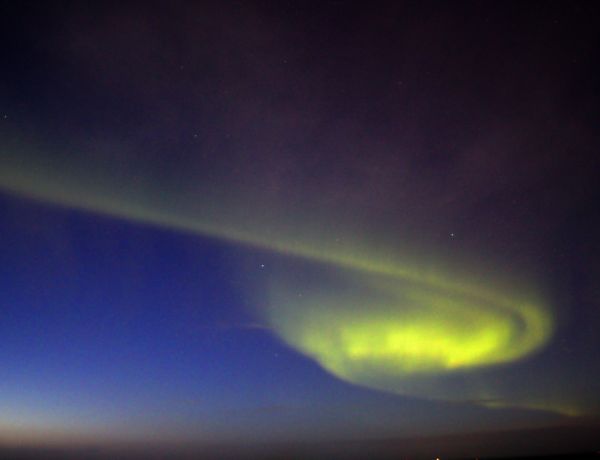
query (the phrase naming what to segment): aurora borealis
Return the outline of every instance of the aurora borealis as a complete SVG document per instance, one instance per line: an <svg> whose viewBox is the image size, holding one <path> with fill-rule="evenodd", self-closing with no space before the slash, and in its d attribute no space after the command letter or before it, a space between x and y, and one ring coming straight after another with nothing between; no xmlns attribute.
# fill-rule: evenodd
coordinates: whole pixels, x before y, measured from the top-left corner
<svg viewBox="0 0 600 460"><path fill-rule="evenodd" d="M381 2L371 6L337 2L295 4L273 2L84 4L65 2L55 5L3 5L2 40L9 45L0 80L0 210L3 378L0 383L0 446L53 443L195 447L221 443L231 446L347 441L358 442L516 430L596 426L600 408L598 253L598 134L593 120L600 92L596 83L598 26L590 4L503 5ZM534 445L534 440L507 454L554 453ZM457 449L454 454L494 455Z"/></svg>
<svg viewBox="0 0 600 460"><path fill-rule="evenodd" d="M307 239L301 232L301 227L293 221L288 234L277 232L278 222L265 229L250 221L232 221L227 205L217 204L208 219L204 211L209 205L196 201L191 207L183 190L169 190L157 184L137 195L135 189L129 190L128 182L116 183L114 178L97 174L88 180L83 172L77 172L74 178L52 172L73 170L69 164L47 167L26 163L18 168L4 165L2 186L12 192L89 212L99 212L118 217L250 245L294 257L299 257L333 266L360 288L350 296L345 292L337 299L335 287L327 285L328 294L310 293L311 284L299 287L307 292L298 302L291 289L283 289L271 279L271 289L276 292L265 315L266 323L291 346L315 359L327 370L348 381L372 387L429 397L439 397L446 392L438 390L423 390L406 380L411 375L436 374L515 361L541 348L550 338L553 327L552 313L547 305L515 298L514 293L494 293L452 280L446 274L420 273L416 267L403 266L400 256L379 258L370 253L349 246L342 251L324 241ZM157 204L146 197L156 197L165 189L171 201ZM376 382L379 373L395 380L392 386ZM92 193L79 183L92 183L97 184ZM251 219L256 213L249 202L245 206ZM121 191L117 195L111 188ZM457 397L474 397L468 394Z"/></svg>

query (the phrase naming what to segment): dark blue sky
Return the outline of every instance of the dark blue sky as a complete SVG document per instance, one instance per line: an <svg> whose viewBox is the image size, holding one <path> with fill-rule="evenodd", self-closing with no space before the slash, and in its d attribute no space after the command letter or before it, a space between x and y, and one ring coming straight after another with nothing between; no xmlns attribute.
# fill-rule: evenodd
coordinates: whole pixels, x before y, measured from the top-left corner
<svg viewBox="0 0 600 460"><path fill-rule="evenodd" d="M114 425L123 433L136 437L157 431L184 438L216 440L245 439L276 440L357 436L388 436L451 431L456 422L505 427L514 418L532 421L555 420L555 415L491 412L467 405L456 414L456 408L352 387L324 373L315 364L286 347L267 330L258 326L248 311L248 299L243 284L264 285L270 257L261 252L208 239L61 208L45 206L10 196L2 199L3 285L5 312L2 323L4 375L3 404L17 425L74 430L108 430ZM245 258L248 271L240 272L238 258Z"/></svg>

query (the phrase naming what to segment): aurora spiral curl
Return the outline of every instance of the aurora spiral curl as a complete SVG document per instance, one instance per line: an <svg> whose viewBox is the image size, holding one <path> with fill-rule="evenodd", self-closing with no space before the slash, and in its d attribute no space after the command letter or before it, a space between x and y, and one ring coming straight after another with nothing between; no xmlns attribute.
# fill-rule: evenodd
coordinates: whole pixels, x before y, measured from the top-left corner
<svg viewBox="0 0 600 460"><path fill-rule="evenodd" d="M137 179L128 173L111 170L110 165L88 167L60 156L52 160L36 155L17 155L14 150L3 152L0 185L4 190L46 202L240 243L304 260L321 267L325 274L306 279L284 272L271 274L269 289L269 305L259 311L265 324L288 345L319 363L327 371L348 382L375 389L444 400L475 400L487 405L535 405L525 400L512 401L465 377L472 372L518 361L541 349L551 338L554 322L549 308L535 296L501 293L490 287L475 286L424 264L420 266L404 262L404 258L394 252L377 251L360 244L333 245L331 235L309 231L292 217L286 222L256 216L260 211L244 193L229 195L209 186L192 187L190 181L165 181L159 174L145 175L143 167Z"/></svg>

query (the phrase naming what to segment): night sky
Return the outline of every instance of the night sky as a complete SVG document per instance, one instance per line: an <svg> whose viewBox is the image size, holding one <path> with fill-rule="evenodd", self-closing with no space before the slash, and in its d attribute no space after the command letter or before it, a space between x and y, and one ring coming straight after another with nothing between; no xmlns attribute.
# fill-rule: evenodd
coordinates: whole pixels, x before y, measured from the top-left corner
<svg viewBox="0 0 600 460"><path fill-rule="evenodd" d="M406 452L423 453L426 442L442 452L513 455L599 448L581 434L598 425L600 413L600 180L600 77L600 9L591 2L166 2L1 2L0 19L0 446L226 446L325 445L343 440L381 446L378 440L406 440ZM505 433L505 444L484 444L480 433ZM553 429L548 444L525 433Z"/></svg>

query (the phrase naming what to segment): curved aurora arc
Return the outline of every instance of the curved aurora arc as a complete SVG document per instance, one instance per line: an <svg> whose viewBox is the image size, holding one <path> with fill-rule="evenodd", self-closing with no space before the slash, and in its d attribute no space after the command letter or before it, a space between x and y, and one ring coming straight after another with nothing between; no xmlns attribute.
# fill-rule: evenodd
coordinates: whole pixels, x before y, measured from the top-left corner
<svg viewBox="0 0 600 460"><path fill-rule="evenodd" d="M33 157L23 161L5 156L0 172L0 187L6 191L46 202L232 241L296 257L334 269L328 271L333 283L297 281L296 276L275 275L270 285L270 305L261 312L270 328L288 345L317 362L326 370L344 381L374 389L427 398L455 401L471 400L492 407L500 406L539 407L568 412L541 402L507 398L470 379L475 371L520 360L542 348L552 336L554 320L548 306L530 296L500 294L496 291L469 284L415 265L405 265L399 258L362 248L340 248L323 238L308 237L294 225L270 225L266 230L257 219L244 220L228 206L217 206L208 196L201 200L189 200L190 196L177 188L165 197L159 187L139 187L128 181L103 173L86 172L84 168L69 168Z"/></svg>

